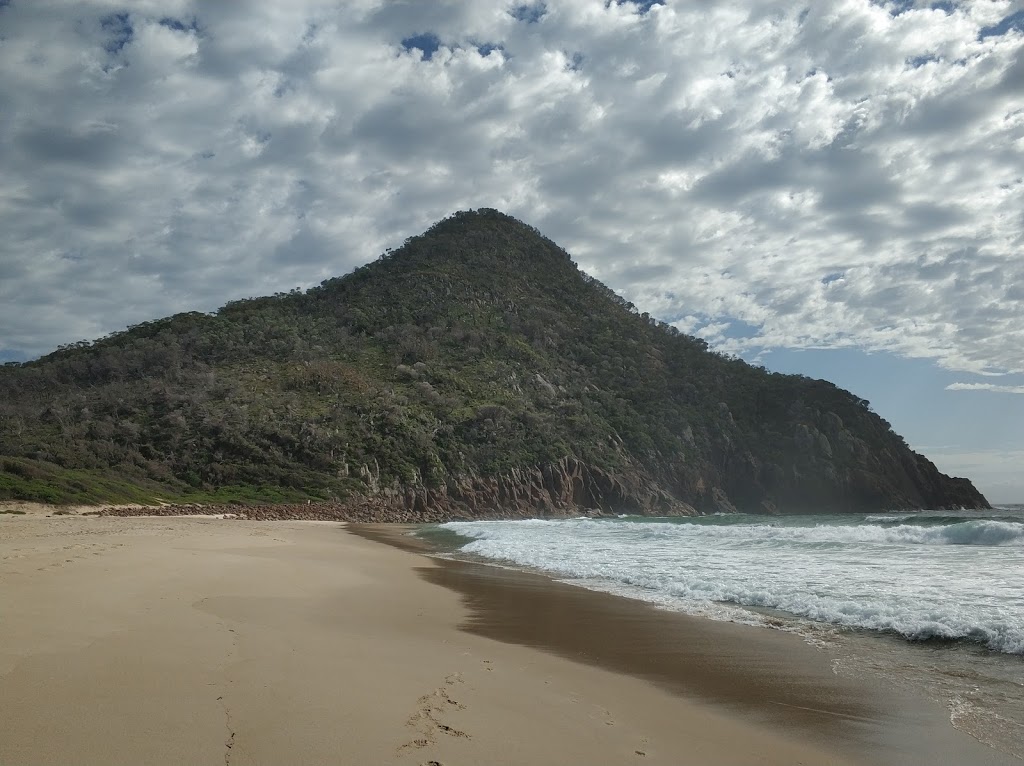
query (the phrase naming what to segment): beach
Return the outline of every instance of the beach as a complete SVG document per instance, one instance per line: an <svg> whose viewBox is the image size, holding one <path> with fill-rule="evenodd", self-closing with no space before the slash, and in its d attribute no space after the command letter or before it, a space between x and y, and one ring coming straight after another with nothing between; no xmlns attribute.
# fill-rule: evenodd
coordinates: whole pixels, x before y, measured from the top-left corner
<svg viewBox="0 0 1024 766"><path fill-rule="evenodd" d="M665 613L639 603L497 568L429 558L394 527L347 529L341 523L248 521L213 518L120 518L49 514L31 508L23 515L0 515L0 765L32 764L555 764L754 764L1015 763L953 729L940 706L831 673L828 657L791 634Z"/></svg>

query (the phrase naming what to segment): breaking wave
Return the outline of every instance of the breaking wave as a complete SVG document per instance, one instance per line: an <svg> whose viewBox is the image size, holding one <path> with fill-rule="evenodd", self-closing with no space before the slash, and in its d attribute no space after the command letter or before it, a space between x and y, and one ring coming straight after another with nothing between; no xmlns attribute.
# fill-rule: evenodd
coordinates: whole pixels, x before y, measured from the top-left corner
<svg viewBox="0 0 1024 766"><path fill-rule="evenodd" d="M702 527L651 524L642 533L649 538L681 533L725 540L767 541L848 544L853 543L917 545L1024 545L1024 524L1019 523L987 520L977 520L944 524L940 526L923 526L907 524L892 526L885 525L793 527L766 525Z"/></svg>
<svg viewBox="0 0 1024 766"><path fill-rule="evenodd" d="M919 519L874 516L853 521L842 517L772 521L762 517L681 520L591 519L448 523L442 527L467 539L460 552L538 570L593 588L704 616L753 623L766 622L759 610L770 609L815 623L891 633L916 641L932 639L976 642L998 652L1024 655L1024 589L1010 581L1024 568L1024 525L1018 521L941 516Z"/></svg>

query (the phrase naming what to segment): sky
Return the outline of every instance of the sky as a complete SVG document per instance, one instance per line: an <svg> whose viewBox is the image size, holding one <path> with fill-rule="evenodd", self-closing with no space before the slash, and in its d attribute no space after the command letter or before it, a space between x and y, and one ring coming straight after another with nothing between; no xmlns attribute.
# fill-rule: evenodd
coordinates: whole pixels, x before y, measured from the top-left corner
<svg viewBox="0 0 1024 766"><path fill-rule="evenodd" d="M494 207L528 222L568 250L581 267L651 314L768 369L827 378L871 401L873 408L946 473L969 476L996 503L1024 499L1024 0L775 2L547 0L540 2L172 0L0 0L0 360L21 360L178 311L212 311L229 300L307 287L349 271L459 209Z"/></svg>

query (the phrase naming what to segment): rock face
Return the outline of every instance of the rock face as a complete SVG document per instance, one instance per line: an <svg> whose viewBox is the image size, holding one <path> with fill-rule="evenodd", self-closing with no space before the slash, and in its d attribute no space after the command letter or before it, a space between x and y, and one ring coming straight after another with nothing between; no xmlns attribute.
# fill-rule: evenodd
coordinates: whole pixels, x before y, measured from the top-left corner
<svg viewBox="0 0 1024 766"><path fill-rule="evenodd" d="M453 478L440 488L409 487L381 491L340 502L281 503L245 506L174 505L107 508L102 512L107 515L184 515L217 512L252 520L311 520L371 523L416 523L479 519L555 518L582 515L610 515L687 516L708 513L732 513L740 511L773 514L779 513L778 505L762 496L767 491L758 485L756 475L714 476L740 497L759 497L756 505L735 506L725 488L707 483L705 475L697 474L692 484L675 484L684 501L648 478L634 473L621 479L567 457L556 463L530 469L516 469L503 476ZM979 507L979 493L968 480L945 478L925 460L923 468L915 462L912 468L920 481L893 505L892 491L867 472L845 477L847 482L821 483L817 495L809 495L805 477L795 476L788 489L794 499L787 504L787 512L863 511L884 508L962 509Z"/></svg>
<svg viewBox="0 0 1024 766"><path fill-rule="evenodd" d="M574 458L566 457L556 463L530 469L515 469L504 475L493 477L470 476L452 480L438 488L408 488L398 493L393 502L417 517L439 513L456 518L501 517L562 516L582 512L614 514L621 513L652 515L692 515L696 511L693 507L675 498L652 482L634 474L618 478L600 469L591 467Z"/></svg>
<svg viewBox="0 0 1024 766"><path fill-rule="evenodd" d="M906 444L865 401L824 381L774 373L710 351L706 344L648 316L578 269L565 252L530 227L492 209L456 214L369 265L307 291L233 302L214 315L184 314L145 324L91 344L76 344L34 362L0 367L0 496L55 502L179 502L265 504L244 513L293 517L410 520L591 514L794 513L989 506L968 480L948 478Z"/></svg>

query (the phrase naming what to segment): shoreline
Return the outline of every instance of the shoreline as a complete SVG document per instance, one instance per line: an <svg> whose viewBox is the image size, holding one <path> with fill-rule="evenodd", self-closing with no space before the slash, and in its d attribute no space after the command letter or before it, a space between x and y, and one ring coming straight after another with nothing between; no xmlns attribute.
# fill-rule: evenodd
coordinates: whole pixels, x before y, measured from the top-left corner
<svg viewBox="0 0 1024 766"><path fill-rule="evenodd" d="M475 508L442 503L437 506L415 501L416 494L398 492L390 495L358 496L343 501L309 500L301 502L236 503L232 502L160 502L156 504L114 503L57 505L32 501L12 500L0 501L3 505L18 509L28 508L30 513L46 512L52 515L89 515L127 517L173 517L212 516L257 521L328 521L359 524L405 524L442 523L451 521L518 520L537 518L561 519L585 516L592 518L616 518L622 514L567 502L556 505ZM702 517L710 514L679 505L674 512L650 516L654 518L683 517ZM913 514L943 509L909 508L875 512ZM814 513L804 510L767 514L771 516L806 516ZM972 508L960 507L960 511L984 512L998 506ZM738 514L764 515L755 511L737 511ZM867 509L851 513L872 513Z"/></svg>
<svg viewBox="0 0 1024 766"><path fill-rule="evenodd" d="M459 630L472 613L456 593L423 580L418 570L438 568L433 560L366 540L334 525L299 522L266 523L202 518L137 518L0 516L0 710L0 762L8 766L55 764L304 763L470 766L474 764L683 764L843 765L857 762L723 710L681 698L640 679Z"/></svg>
<svg viewBox="0 0 1024 766"><path fill-rule="evenodd" d="M801 700L792 680L810 647L771 648L781 635L723 642L716 626L694 622L689 628L708 631L705 660L679 664L674 672L696 665L720 685L723 699L670 685L617 664L629 656L652 659L656 641L679 643L655 610L638 604L609 611L611 598L537 577L527 581L487 566L485 573L362 538L341 525L190 517L120 518L31 514L0 517L0 748L0 764L26 764L317 763L467 766L471 764L764 764L901 764L928 727L882 726L893 739L860 747L860 740L832 736L872 725L848 716L877 701L852 697L830 701L845 718L774 705L781 717L759 716L752 689L787 687L786 703ZM955 749L938 752L932 763L1002 763L996 758L950 760ZM724 647L761 649L764 660L750 664ZM627 630L633 643L614 640L613 630ZM586 636L607 641L580 647ZM766 669L776 653L778 672ZM604 653L621 647L620 660Z"/></svg>
<svg viewBox="0 0 1024 766"><path fill-rule="evenodd" d="M433 557L441 566L420 569L420 577L459 593L473 614L461 628L470 633L546 651L579 662L612 669L647 681L678 695L726 709L763 724L797 732L803 738L855 758L867 756L870 763L905 763L907 758L935 764L1023 763L952 725L948 708L917 691L899 690L877 677L856 677L837 671L844 659L838 647L812 647L797 633L711 619L658 608L650 603L557 581L545 574L455 557ZM427 555L437 552L428 541L408 536L418 525L352 524L348 529L369 539ZM861 643L885 641L890 637L861 636Z"/></svg>

